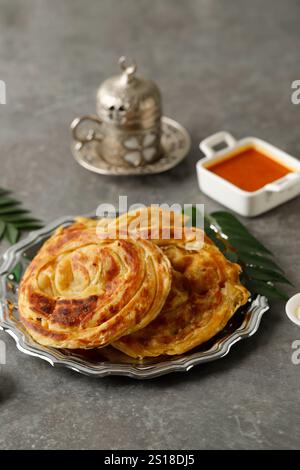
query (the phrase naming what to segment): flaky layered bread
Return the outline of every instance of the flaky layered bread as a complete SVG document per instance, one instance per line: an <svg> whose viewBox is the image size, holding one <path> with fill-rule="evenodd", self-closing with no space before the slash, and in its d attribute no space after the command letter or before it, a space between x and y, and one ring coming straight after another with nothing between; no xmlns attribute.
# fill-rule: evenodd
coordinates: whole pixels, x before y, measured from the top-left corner
<svg viewBox="0 0 300 470"><path fill-rule="evenodd" d="M198 229L188 229L181 237L162 238L167 225L156 226L157 236L153 241L162 248L163 252L170 260L173 270L172 287L167 300L160 314L145 328L133 334L125 336L113 343L113 346L130 356L138 358L152 356L181 354L207 341L221 331L239 307L247 302L250 293L239 282L240 266L236 264L229 262L207 236L202 235ZM110 223L110 227L118 226L120 233L124 231L128 221L142 221L141 212L145 214L144 223L136 222L138 236L144 235L151 226L145 227L145 219L150 223L149 213L152 212L149 208L129 214L126 222L122 215L119 220ZM178 227L185 223L180 214L175 214L168 223L174 236ZM162 210L161 222L164 214Z"/></svg>
<svg viewBox="0 0 300 470"><path fill-rule="evenodd" d="M21 282L19 296L19 309L22 322L35 340L41 344L61 348L91 348L105 346L125 334L129 334L143 328L158 315L166 300L171 286L171 269L169 260L157 246L149 241L140 239L102 239L97 235L95 221L81 218L78 222L66 228L60 228L43 246L28 268Z"/></svg>
<svg viewBox="0 0 300 470"><path fill-rule="evenodd" d="M145 208L136 210L131 212L125 213L114 219L102 219L98 221L97 228L99 237L114 237L123 239L130 238L140 238L150 240L157 245L161 247L165 245L168 246L171 244L184 246L190 249L194 248L199 249L202 245L204 240L210 242L203 231L194 227L189 224L189 218L178 212L163 210L160 207L152 206Z"/></svg>

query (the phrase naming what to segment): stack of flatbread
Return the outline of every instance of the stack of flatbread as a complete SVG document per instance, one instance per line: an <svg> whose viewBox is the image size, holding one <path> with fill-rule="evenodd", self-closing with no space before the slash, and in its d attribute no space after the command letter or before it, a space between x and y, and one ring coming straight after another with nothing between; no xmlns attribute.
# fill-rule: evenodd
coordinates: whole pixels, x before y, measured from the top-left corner
<svg viewBox="0 0 300 470"><path fill-rule="evenodd" d="M146 208L124 214L117 218L99 220L80 218L72 225L59 228L44 244L25 272L19 289L19 309L22 322L33 338L41 344L57 348L84 349L97 348L110 345L132 357L139 358L152 356L181 354L207 341L223 329L238 308L247 302L249 293L239 280L240 266L227 260L202 230L189 226L187 218L178 213L165 211L158 208Z"/></svg>

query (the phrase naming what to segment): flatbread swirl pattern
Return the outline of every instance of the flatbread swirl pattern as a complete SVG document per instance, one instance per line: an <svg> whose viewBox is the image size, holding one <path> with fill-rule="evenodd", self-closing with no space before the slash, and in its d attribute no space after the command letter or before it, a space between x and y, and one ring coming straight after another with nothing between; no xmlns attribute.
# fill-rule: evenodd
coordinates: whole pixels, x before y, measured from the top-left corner
<svg viewBox="0 0 300 470"><path fill-rule="evenodd" d="M241 269L239 265L228 261L208 237L199 233L197 238L197 229L189 230L180 238L163 239L158 237L155 241L161 248L170 261L173 269L172 287L167 300L160 314L146 328L128 336L124 336L112 345L131 357L140 358L153 356L181 354L207 341L221 331L239 307L247 302L250 292L240 283L239 276ZM182 225L182 216L176 214L169 223L175 233L177 228ZM142 211L136 211L130 215L128 220L139 219ZM138 227L139 234L145 233L145 217ZM120 218L117 224L120 229L124 230L125 220ZM145 208L142 215L149 216L151 211ZM163 234L166 226L159 228L157 233ZM201 247L197 247L196 241L202 240ZM150 216L148 221L150 225Z"/></svg>
<svg viewBox="0 0 300 470"><path fill-rule="evenodd" d="M22 322L35 340L44 345L61 348L91 348L105 346L125 334L129 334L145 326L157 316L165 302L171 287L171 267L168 259L159 248L149 241L145 240L100 239L97 234L95 221L81 218L78 222L66 228L60 228L44 245L28 267L21 282L19 296L19 309Z"/></svg>

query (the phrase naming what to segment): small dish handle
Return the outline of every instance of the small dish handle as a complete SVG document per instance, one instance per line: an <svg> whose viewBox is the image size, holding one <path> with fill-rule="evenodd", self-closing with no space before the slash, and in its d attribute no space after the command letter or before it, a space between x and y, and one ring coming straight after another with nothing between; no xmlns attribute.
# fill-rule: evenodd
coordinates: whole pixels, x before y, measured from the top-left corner
<svg viewBox="0 0 300 470"><path fill-rule="evenodd" d="M233 147L236 143L236 139L229 133L225 131L220 131L208 137L200 142L199 147L202 152L209 158L213 157L218 151L214 150L214 147L223 143L225 148L229 148Z"/></svg>
<svg viewBox="0 0 300 470"><path fill-rule="evenodd" d="M72 135L74 140L77 141L80 146L93 140L97 140L101 142L102 138L101 136L97 136L95 129L91 128L87 130L84 136L81 136L78 131L79 126L84 122L87 121L91 122L96 125L101 126L102 122L101 121L97 116L91 115L86 115L79 118L75 118L72 122L70 128L71 126Z"/></svg>
<svg viewBox="0 0 300 470"><path fill-rule="evenodd" d="M292 187L296 184L299 183L300 185L300 172L293 172L295 173L290 173L288 174L283 178L275 182L267 184L265 187L266 190L270 192L280 192L287 189Z"/></svg>

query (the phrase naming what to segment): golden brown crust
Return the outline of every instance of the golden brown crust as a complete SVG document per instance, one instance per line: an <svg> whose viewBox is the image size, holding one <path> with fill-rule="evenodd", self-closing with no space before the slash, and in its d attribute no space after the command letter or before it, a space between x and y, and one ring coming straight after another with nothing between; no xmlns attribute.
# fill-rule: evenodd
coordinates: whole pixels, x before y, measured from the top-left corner
<svg viewBox="0 0 300 470"><path fill-rule="evenodd" d="M173 238L169 240L159 238L155 241L163 250L171 262L173 269L173 278L171 290L167 300L160 314L146 328L128 336L124 336L112 345L132 357L139 357L181 354L207 341L223 329L228 321L239 307L245 303L249 297L249 293L241 284L239 280L240 266L228 261L207 236L203 238L202 248L193 243L202 237L196 237L197 228L178 239ZM173 226L180 224L180 219ZM124 224L121 219L118 225ZM130 216L136 217L136 213Z"/></svg>
<svg viewBox="0 0 300 470"><path fill-rule="evenodd" d="M129 334L145 326L156 317L164 304L170 289L171 281L171 269L168 259L157 246L146 240L136 240L100 239L96 232L96 221L81 218L78 222L66 228L60 228L43 246L26 271L21 283L19 297L19 308L22 321L33 337L42 344L62 348L89 348L103 346L125 334Z"/></svg>
<svg viewBox="0 0 300 470"><path fill-rule="evenodd" d="M205 234L203 230L197 229L188 223L190 217L184 216L180 213L163 210L155 206L136 210L122 215L115 219L102 219L98 224L98 235L105 237L110 236L120 238L140 238L150 240L158 246L168 246L172 244L185 246L189 249L202 246L204 240L208 243L212 243Z"/></svg>

